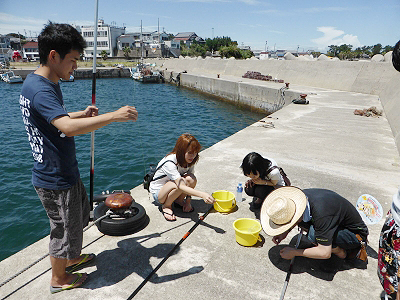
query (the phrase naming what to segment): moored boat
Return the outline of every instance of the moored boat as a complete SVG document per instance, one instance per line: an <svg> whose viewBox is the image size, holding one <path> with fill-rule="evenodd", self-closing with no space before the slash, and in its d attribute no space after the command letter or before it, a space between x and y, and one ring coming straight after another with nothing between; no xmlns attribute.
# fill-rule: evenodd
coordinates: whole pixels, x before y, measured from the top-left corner
<svg viewBox="0 0 400 300"><path fill-rule="evenodd" d="M143 64L137 64L139 65L135 68L130 68L131 77L135 80L145 83L159 83L161 80L161 73L158 71L151 70L151 69L147 67Z"/></svg>
<svg viewBox="0 0 400 300"><path fill-rule="evenodd" d="M1 79L6 82L9 83L22 83L23 81L22 77L19 75L15 75L13 71L7 71L6 73L2 74L0 74Z"/></svg>

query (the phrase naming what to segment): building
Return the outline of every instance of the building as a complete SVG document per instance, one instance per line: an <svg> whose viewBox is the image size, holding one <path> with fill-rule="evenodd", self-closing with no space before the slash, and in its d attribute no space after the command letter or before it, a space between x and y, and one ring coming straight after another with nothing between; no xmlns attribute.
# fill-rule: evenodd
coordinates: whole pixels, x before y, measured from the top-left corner
<svg viewBox="0 0 400 300"><path fill-rule="evenodd" d="M263 51L261 52L260 52L258 57L260 60L264 60L269 59L270 55L270 52L268 51Z"/></svg>
<svg viewBox="0 0 400 300"><path fill-rule="evenodd" d="M195 42L200 43L198 44L203 44L206 42L202 38L197 36L194 32L184 32L180 33L179 32L176 36L175 34L174 41L177 42L182 42L189 48Z"/></svg>
<svg viewBox="0 0 400 300"><path fill-rule="evenodd" d="M23 57L24 59L33 60L39 60L39 53L38 46L38 42L30 41L28 42L22 46Z"/></svg>
<svg viewBox="0 0 400 300"><path fill-rule="evenodd" d="M11 48L10 41L10 37L4 35L0 35L0 62L10 62L13 54L13 50Z"/></svg>
<svg viewBox="0 0 400 300"><path fill-rule="evenodd" d="M169 56L167 57L173 57L178 58L180 55L180 42L178 41L173 40L171 41L166 41L164 42L167 49L169 49Z"/></svg>
<svg viewBox="0 0 400 300"><path fill-rule="evenodd" d="M10 37L5 35L0 35L0 48L11 48L10 39Z"/></svg>
<svg viewBox="0 0 400 300"><path fill-rule="evenodd" d="M97 50L96 56L100 58L102 51L106 51L108 57L116 57L118 53L118 49L117 38L120 36L125 34L125 27L119 27L111 25L105 24L103 19L98 20L97 35ZM84 51L84 57L87 59L92 59L94 56L94 26L82 26L77 28L81 33L87 44L87 46Z"/></svg>

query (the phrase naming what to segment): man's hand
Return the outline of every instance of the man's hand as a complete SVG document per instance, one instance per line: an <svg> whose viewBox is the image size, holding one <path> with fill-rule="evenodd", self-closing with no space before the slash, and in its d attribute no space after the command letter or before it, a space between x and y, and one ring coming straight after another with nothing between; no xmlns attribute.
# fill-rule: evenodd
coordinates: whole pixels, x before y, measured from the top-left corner
<svg viewBox="0 0 400 300"><path fill-rule="evenodd" d="M279 235L273 237L272 241L277 245L283 240L285 239L289 232L290 231L286 232L285 232Z"/></svg>
<svg viewBox="0 0 400 300"><path fill-rule="evenodd" d="M291 247L284 247L280 252L281 257L284 259L290 260L294 257L297 255L295 255L296 253L296 249Z"/></svg>
<svg viewBox="0 0 400 300"><path fill-rule="evenodd" d="M97 116L98 114L98 108L95 106L88 106L83 112L83 117L90 117Z"/></svg>
<svg viewBox="0 0 400 300"><path fill-rule="evenodd" d="M135 107L131 106L126 106L122 107L116 111L113 112L114 116L114 121L119 122L136 121L138 117L138 113Z"/></svg>

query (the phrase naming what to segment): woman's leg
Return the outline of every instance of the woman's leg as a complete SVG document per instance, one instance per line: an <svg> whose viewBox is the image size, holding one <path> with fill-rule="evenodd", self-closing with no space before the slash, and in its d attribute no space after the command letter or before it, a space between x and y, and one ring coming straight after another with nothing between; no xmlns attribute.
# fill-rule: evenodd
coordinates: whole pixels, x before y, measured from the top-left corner
<svg viewBox="0 0 400 300"><path fill-rule="evenodd" d="M250 196L254 196L252 203L253 207L257 209L260 208L263 202L269 193L270 193L274 190L274 186L262 185L255 185L248 189L246 187L245 192Z"/></svg>
<svg viewBox="0 0 400 300"><path fill-rule="evenodd" d="M186 185L194 189L195 188L197 183L197 179L194 174L190 173L188 173L183 176L185 179ZM181 205L183 206L183 212L190 212L194 209L193 208L191 204L191 195L189 195L183 194L185 198L184 197L183 201Z"/></svg>

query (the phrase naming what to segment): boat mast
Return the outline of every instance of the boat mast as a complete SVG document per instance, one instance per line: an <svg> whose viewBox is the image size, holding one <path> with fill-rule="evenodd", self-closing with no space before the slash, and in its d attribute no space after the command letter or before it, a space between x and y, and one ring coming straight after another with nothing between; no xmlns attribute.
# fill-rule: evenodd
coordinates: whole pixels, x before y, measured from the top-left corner
<svg viewBox="0 0 400 300"><path fill-rule="evenodd" d="M141 62L143 65L143 43L142 28L142 19L141 22L141 33L140 37L141 53Z"/></svg>

